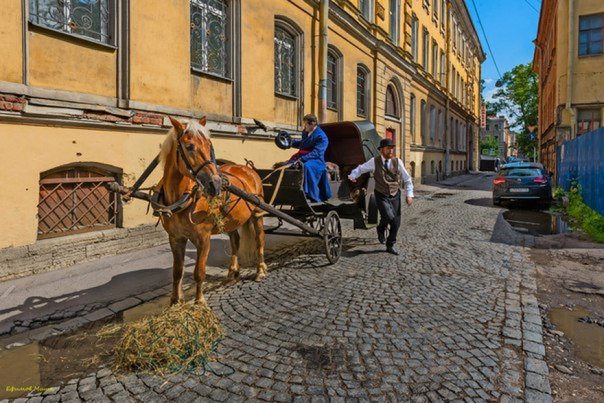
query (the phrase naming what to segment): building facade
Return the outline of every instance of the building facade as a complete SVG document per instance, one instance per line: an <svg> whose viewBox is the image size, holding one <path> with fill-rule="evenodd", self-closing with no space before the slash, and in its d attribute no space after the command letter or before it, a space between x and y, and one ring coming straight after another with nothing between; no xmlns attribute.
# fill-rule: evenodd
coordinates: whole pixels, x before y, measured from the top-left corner
<svg viewBox="0 0 604 403"><path fill-rule="evenodd" d="M556 172L556 154L557 146L584 133L597 129L602 125L604 106L604 47L603 43L604 27L604 3L597 0L544 0L542 4L533 62L534 68L539 76L539 118L538 133L540 146L539 155L548 172Z"/></svg>
<svg viewBox="0 0 604 403"><path fill-rule="evenodd" d="M168 116L187 118L207 116L218 158L241 163L251 159L257 167L268 167L292 154L275 148L272 138L278 130L300 131L304 113L318 112L319 50L319 0L121 0L92 0L85 2L50 0L6 0L0 20L0 126L0 185L11 190L1 200L0 229L0 278L23 272L34 256L49 268L59 267L107 253L115 253L164 241L161 232L154 230L155 219L146 213L146 204L137 202L124 205L105 190L103 184L112 180L131 186L156 154L169 126ZM463 0L334 0L330 2L327 69L327 121L368 119L374 122L380 136L389 131L398 143L397 152L417 180L428 181L470 170L477 161L480 65L485 57ZM58 253L84 239L78 253ZM265 122L268 132L254 125L253 118ZM158 181L160 170L148 179L147 186ZM85 249L92 242L99 242L96 247Z"/></svg>
<svg viewBox="0 0 604 403"><path fill-rule="evenodd" d="M509 125L506 118L503 116L487 116L485 127L480 129L480 141L484 142L489 136L493 136L497 140L499 147L499 155L496 155L504 160L511 154L510 149L514 144L514 134L509 129Z"/></svg>

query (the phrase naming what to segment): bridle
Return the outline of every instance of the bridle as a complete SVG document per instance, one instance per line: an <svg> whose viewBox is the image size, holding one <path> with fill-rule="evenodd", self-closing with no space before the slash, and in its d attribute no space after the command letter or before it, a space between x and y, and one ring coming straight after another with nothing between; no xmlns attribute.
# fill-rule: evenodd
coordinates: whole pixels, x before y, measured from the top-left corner
<svg viewBox="0 0 604 403"><path fill-rule="evenodd" d="M177 158L180 156L185 164L187 170L191 177L199 188L205 189L204 185L199 179L197 175L208 165L213 165L218 173L218 169L213 146L210 141L210 158L207 158L204 152L201 148L198 150L201 154L203 161L199 168L195 169L191 163L185 151L181 140L182 136L186 133L186 129L182 133L177 136L176 140L178 144L177 147Z"/></svg>

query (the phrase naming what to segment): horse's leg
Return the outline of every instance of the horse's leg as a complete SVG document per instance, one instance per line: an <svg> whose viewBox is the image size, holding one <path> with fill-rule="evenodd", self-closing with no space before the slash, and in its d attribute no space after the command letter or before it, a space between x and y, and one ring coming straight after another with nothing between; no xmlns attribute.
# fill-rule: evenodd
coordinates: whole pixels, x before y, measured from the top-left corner
<svg viewBox="0 0 604 403"><path fill-rule="evenodd" d="M187 239L185 238L180 238L170 237L169 240L170 245L173 256L173 287L171 299L171 305L184 302L182 290L182 283L184 271L184 261Z"/></svg>
<svg viewBox="0 0 604 403"><path fill-rule="evenodd" d="M240 236L237 230L228 233L230 239L231 253L231 261L229 269L227 278L227 282L233 282L238 279L239 275L239 266L237 254L240 244Z"/></svg>
<svg viewBox="0 0 604 403"><path fill-rule="evenodd" d="M257 273L255 280L258 281L262 280L267 274L267 266L264 260L265 235L262 215L257 212L254 212L251 218L253 226L255 230L256 242L257 256L258 260Z"/></svg>
<svg viewBox="0 0 604 403"><path fill-rule="evenodd" d="M202 288L206 273L206 264L210 249L211 231L202 231L202 233L198 233L198 238L196 242L197 250L197 259L194 271L194 277L196 284L196 294L195 303L200 304L205 302Z"/></svg>

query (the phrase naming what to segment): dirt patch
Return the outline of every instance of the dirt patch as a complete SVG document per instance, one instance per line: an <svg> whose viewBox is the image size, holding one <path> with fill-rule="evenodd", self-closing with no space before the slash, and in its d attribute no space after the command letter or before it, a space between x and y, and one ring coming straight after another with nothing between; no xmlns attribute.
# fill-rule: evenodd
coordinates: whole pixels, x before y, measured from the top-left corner
<svg viewBox="0 0 604 403"><path fill-rule="evenodd" d="M580 357L585 357L586 348L575 330L585 328L585 323L579 323L580 319L585 317L604 318L604 297L600 292L604 287L604 252L597 244L590 245L583 243L580 247L585 249L558 249L554 250L534 249L530 250L530 257L537 266L538 295L544 326L544 342L546 350L546 358L550 371L550 380L554 399L561 402L594 401L604 401L604 368L592 359L588 362ZM599 332L604 332L604 328L591 323L590 331L596 332L599 338Z"/></svg>

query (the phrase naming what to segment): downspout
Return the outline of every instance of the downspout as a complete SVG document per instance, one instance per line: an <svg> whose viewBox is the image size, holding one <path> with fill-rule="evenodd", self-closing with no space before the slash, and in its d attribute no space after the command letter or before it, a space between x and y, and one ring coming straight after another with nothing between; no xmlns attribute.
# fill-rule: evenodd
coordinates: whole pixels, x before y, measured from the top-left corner
<svg viewBox="0 0 604 403"><path fill-rule="evenodd" d="M329 8L329 0L321 0L319 13L320 25L319 48L319 90L318 94L319 108L319 115L318 117L319 123L324 123L327 118L327 66L328 44L328 30Z"/></svg>
<svg viewBox="0 0 604 403"><path fill-rule="evenodd" d="M567 84L566 109L570 115L571 138L575 138L575 111L572 105L573 78L574 74L574 56L575 50L574 43L575 45L574 34L575 29L574 18L574 0L569 0L569 18L568 22L569 26L569 36L567 73Z"/></svg>

